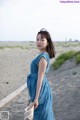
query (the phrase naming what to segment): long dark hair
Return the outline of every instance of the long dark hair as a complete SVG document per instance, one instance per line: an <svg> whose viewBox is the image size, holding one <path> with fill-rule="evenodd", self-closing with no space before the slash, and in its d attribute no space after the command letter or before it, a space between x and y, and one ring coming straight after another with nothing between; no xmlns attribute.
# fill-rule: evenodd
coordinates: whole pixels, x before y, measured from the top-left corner
<svg viewBox="0 0 80 120"><path fill-rule="evenodd" d="M48 53L50 57L50 58L54 58L55 56L55 50L54 45L52 41L51 37L49 33L46 29L42 28L44 29L42 29L37 33L38 34L36 35L41 34L41 38L46 38L48 43L48 45L46 49L46 50Z"/></svg>

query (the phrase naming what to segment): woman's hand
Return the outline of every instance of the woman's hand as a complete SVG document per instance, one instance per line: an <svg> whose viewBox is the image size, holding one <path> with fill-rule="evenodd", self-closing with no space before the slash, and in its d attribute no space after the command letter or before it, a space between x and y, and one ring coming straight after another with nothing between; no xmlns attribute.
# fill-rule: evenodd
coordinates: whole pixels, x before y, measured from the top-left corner
<svg viewBox="0 0 80 120"><path fill-rule="evenodd" d="M34 109L36 109L37 108L39 103L38 102L38 98L35 98L34 101Z"/></svg>

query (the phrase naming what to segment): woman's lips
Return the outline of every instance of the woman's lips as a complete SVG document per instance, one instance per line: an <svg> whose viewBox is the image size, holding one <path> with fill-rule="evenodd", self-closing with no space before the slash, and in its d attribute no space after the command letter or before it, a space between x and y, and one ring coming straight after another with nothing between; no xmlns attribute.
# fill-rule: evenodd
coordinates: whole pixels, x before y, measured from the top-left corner
<svg viewBox="0 0 80 120"><path fill-rule="evenodd" d="M41 45L36 45L39 47L41 47Z"/></svg>

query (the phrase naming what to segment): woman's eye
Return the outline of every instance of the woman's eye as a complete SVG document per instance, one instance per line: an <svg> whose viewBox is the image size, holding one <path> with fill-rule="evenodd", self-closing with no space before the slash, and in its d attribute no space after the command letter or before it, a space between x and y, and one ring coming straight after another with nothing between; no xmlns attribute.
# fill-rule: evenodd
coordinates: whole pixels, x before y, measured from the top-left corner
<svg viewBox="0 0 80 120"><path fill-rule="evenodd" d="M38 38L37 41L39 40Z"/></svg>
<svg viewBox="0 0 80 120"><path fill-rule="evenodd" d="M37 41L41 40L39 41L44 41L44 39L37 39Z"/></svg>

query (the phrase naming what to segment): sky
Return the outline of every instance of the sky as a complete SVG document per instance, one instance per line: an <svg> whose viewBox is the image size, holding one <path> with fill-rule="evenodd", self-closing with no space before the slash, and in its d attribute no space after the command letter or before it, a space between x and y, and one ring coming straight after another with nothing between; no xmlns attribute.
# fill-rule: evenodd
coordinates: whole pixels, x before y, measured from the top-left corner
<svg viewBox="0 0 80 120"><path fill-rule="evenodd" d="M44 28L49 32L51 36L53 41L66 41L70 39L74 40L76 39L80 40L80 3L61 3L60 0L0 0L0 41L36 41L36 36L39 30L43 28Z"/></svg>

